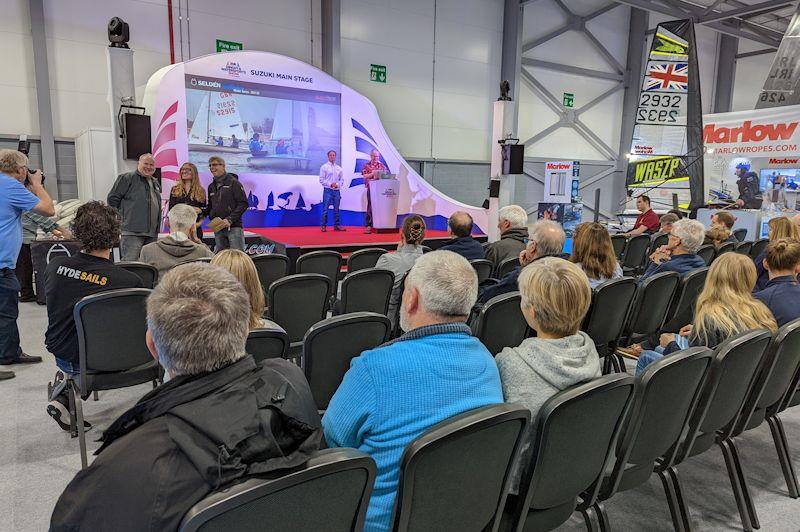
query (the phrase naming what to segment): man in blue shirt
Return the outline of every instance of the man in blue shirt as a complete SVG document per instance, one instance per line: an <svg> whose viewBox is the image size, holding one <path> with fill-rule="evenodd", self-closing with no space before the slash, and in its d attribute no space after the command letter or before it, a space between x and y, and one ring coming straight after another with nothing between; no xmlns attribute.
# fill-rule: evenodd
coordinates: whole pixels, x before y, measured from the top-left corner
<svg viewBox="0 0 800 532"><path fill-rule="evenodd" d="M323 418L324 433L329 447L353 447L371 455L377 463L378 473L367 513L364 531L368 532L389 531L398 482L401 456L409 443L435 424L469 410L504 401L497 367L490 353L471 333L465 322L477 295L477 275L465 259L449 251L435 251L419 257L406 278L400 317L401 328L407 332L398 339L363 353L354 359L339 388L333 397Z"/></svg>
<svg viewBox="0 0 800 532"><path fill-rule="evenodd" d="M769 281L764 289L754 293L755 297L764 303L774 315L778 326L782 326L791 321L800 317L800 285L796 277L800 267L800 243L789 239L779 239L766 246L764 264L769 274Z"/></svg>
<svg viewBox="0 0 800 532"><path fill-rule="evenodd" d="M639 281L657 273L667 271L674 271L681 275L693 270L706 266L705 261L696 254L703 242L705 235L705 228L698 220L682 219L674 223L666 245L651 255L651 259L653 262L639 279Z"/></svg>
<svg viewBox="0 0 800 532"><path fill-rule="evenodd" d="M14 271L23 240L21 217L23 212L32 211L45 216L53 216L55 212L53 202L42 184L43 175L40 171L29 173L27 156L15 150L3 149L0 153L0 365L41 362L41 357L27 355L22 352L17 324L18 310L18 298L20 287ZM14 378L14 372L2 371L0 375L0 380Z"/></svg>

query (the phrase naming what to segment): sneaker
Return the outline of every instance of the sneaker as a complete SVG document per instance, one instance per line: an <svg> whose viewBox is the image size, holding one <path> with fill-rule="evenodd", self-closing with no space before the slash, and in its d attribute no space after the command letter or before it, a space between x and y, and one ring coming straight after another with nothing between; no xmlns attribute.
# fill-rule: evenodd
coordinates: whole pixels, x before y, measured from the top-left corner
<svg viewBox="0 0 800 532"><path fill-rule="evenodd" d="M327 227L325 226L321 226L321 232L327 232Z"/></svg>
<svg viewBox="0 0 800 532"><path fill-rule="evenodd" d="M33 356L21 353L17 359L8 361L4 360L0 361L0 365L25 364L38 363L42 361L42 357L38 356Z"/></svg>
<svg viewBox="0 0 800 532"><path fill-rule="evenodd" d="M70 417L68 399L65 395L59 395L57 398L49 402L46 411L56 422L63 431L70 431L71 415ZM93 427L88 421L84 420L84 432L89 430Z"/></svg>
<svg viewBox="0 0 800 532"><path fill-rule="evenodd" d="M347 230L345 229L340 226L335 226L334 229L334 231L343 232Z"/></svg>
<svg viewBox="0 0 800 532"><path fill-rule="evenodd" d="M0 371L0 380L6 380L11 379L15 377L15 373L11 371Z"/></svg>
<svg viewBox="0 0 800 532"><path fill-rule="evenodd" d="M372 232L372 228L368 227L367 227L364 232L364 234L371 234Z"/></svg>

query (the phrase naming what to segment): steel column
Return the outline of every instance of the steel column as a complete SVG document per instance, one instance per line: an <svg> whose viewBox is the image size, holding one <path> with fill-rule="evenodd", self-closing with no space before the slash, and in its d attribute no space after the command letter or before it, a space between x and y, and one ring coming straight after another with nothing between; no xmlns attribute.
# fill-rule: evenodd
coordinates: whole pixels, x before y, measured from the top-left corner
<svg viewBox="0 0 800 532"><path fill-rule="evenodd" d="M724 34L720 34L718 44L718 49L717 64L713 106L713 113L731 112L733 91L736 71L736 56L738 52L738 39L729 35Z"/></svg>
<svg viewBox="0 0 800 532"><path fill-rule="evenodd" d="M340 0L321 0L322 42L322 70L333 77L339 79L341 62L341 4Z"/></svg>

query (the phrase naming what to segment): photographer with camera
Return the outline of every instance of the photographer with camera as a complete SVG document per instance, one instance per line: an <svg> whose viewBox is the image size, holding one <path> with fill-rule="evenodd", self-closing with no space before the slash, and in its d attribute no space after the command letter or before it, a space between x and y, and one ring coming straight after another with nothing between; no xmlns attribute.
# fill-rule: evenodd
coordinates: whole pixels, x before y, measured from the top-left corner
<svg viewBox="0 0 800 532"><path fill-rule="evenodd" d="M22 152L3 148L0 152L0 365L5 365L41 362L41 357L28 355L22 352L17 324L19 284L14 272L23 240L21 216L24 212L31 211L44 216L53 216L55 213L53 201L43 186L44 175L39 171L29 171L28 166L28 159ZM3 371L0 375L0 380L14 378L14 372Z"/></svg>

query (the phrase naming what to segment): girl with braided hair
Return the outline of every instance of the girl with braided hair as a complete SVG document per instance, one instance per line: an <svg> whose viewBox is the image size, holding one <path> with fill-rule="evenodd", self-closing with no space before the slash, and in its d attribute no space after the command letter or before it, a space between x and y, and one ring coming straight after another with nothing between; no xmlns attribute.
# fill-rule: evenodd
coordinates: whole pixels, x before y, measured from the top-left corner
<svg viewBox="0 0 800 532"><path fill-rule="evenodd" d="M419 215L409 215L404 221L400 233L400 242L396 253L387 253L381 256L376 263L376 267L390 270L394 273L395 279L389 303L388 314L394 329L396 325L401 296L401 286L405 275L423 253L422 243L425 238L425 222Z"/></svg>

